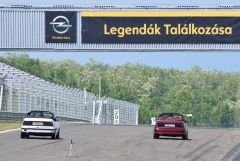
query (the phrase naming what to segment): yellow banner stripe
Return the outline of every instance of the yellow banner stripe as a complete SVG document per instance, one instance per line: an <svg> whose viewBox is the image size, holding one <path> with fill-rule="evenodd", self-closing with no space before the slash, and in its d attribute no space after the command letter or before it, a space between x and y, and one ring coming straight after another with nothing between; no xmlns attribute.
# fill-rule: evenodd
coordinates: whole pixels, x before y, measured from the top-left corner
<svg viewBox="0 0 240 161"><path fill-rule="evenodd" d="M111 11L113 12L80 12L81 16L86 17L240 17L240 12L202 12L193 12L189 11L181 12L144 12L130 12L132 11L126 12L128 11L121 12L117 12Z"/></svg>

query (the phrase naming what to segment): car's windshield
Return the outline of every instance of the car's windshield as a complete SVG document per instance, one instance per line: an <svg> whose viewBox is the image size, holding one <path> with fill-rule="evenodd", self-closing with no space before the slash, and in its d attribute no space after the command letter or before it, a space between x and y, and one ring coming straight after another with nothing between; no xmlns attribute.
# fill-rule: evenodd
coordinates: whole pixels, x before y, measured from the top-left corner
<svg viewBox="0 0 240 161"><path fill-rule="evenodd" d="M183 120L183 116L177 113L162 113L164 114L160 114L159 117L161 119L170 119Z"/></svg>
<svg viewBox="0 0 240 161"><path fill-rule="evenodd" d="M54 116L51 112L47 111L32 111L28 113L27 112L27 117L33 117L48 118L53 118Z"/></svg>

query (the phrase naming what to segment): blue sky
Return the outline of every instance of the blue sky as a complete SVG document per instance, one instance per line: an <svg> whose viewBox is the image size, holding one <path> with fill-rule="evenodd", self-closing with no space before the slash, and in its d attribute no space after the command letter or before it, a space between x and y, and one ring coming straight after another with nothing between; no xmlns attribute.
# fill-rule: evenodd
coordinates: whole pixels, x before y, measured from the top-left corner
<svg viewBox="0 0 240 161"><path fill-rule="evenodd" d="M81 64L88 63L90 58L94 58L96 60L112 66L124 64L129 62L132 63L146 64L146 65L154 67L169 68L173 68L181 70L188 70L195 66L199 66L204 70L217 70L227 72L240 72L240 52L229 52L205 51L197 52L189 51L187 52L142 52L138 53L134 52L100 52L25 52L32 58L38 58L42 60L48 60L55 61L68 59L72 59ZM1 52L0 55L4 53L5 52Z"/></svg>

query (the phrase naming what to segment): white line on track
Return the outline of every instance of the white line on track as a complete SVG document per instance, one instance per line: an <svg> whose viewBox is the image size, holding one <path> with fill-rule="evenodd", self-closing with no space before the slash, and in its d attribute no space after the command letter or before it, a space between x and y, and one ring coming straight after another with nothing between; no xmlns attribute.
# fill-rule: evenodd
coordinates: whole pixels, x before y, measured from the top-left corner
<svg viewBox="0 0 240 161"><path fill-rule="evenodd" d="M16 128L18 129L5 130L6 131L0 131L0 134L10 132L20 130L20 128Z"/></svg>

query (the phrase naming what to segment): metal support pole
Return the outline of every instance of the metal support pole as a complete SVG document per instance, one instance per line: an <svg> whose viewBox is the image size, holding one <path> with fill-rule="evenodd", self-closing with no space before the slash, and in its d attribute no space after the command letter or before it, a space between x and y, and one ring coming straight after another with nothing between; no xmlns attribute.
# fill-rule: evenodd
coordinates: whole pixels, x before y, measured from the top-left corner
<svg viewBox="0 0 240 161"><path fill-rule="evenodd" d="M98 113L96 121L99 125L100 123L100 116L102 108L103 102L104 101L99 101L99 106Z"/></svg>
<svg viewBox="0 0 240 161"><path fill-rule="evenodd" d="M84 90L84 103L86 107L87 101L87 93L85 87Z"/></svg>
<svg viewBox="0 0 240 161"><path fill-rule="evenodd" d="M2 106L3 92L3 86L1 86L0 93L0 111L2 111Z"/></svg>
<svg viewBox="0 0 240 161"><path fill-rule="evenodd" d="M26 108L26 112L28 111L32 111L28 109L27 100L27 94L25 93L23 94L24 98L24 107Z"/></svg>
<svg viewBox="0 0 240 161"><path fill-rule="evenodd" d="M99 101L101 98L101 77L100 75L99 82Z"/></svg>
<svg viewBox="0 0 240 161"><path fill-rule="evenodd" d="M13 96L12 82L9 89L8 103L7 113L8 112L12 112L12 97L13 99L12 94Z"/></svg>
<svg viewBox="0 0 240 161"><path fill-rule="evenodd" d="M95 105L96 103L94 99L93 103L93 107L92 120L92 124L96 123L95 122Z"/></svg>
<svg viewBox="0 0 240 161"><path fill-rule="evenodd" d="M138 108L136 108L136 125L138 125Z"/></svg>
<svg viewBox="0 0 240 161"><path fill-rule="evenodd" d="M22 111L22 107L21 96L21 92L19 90L18 95L18 112L20 113L24 113Z"/></svg>

